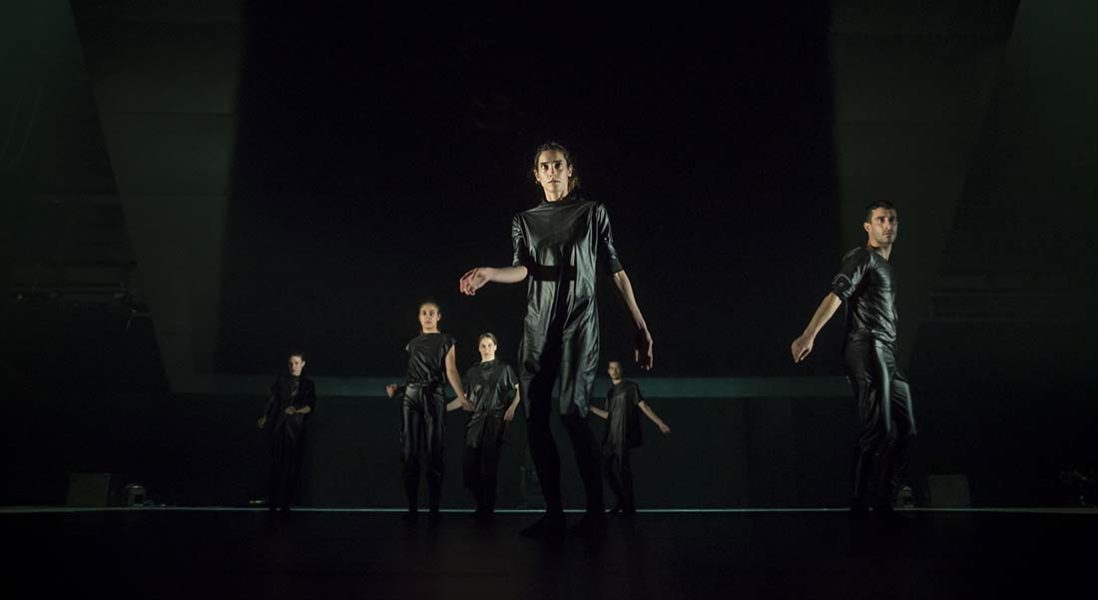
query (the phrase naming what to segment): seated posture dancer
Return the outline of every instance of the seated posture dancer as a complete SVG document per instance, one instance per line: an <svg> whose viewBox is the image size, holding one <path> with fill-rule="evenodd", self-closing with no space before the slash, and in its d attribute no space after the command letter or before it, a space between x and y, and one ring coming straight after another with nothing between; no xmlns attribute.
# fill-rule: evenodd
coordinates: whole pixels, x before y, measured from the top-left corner
<svg viewBox="0 0 1098 600"><path fill-rule="evenodd" d="M642 426L640 415L641 411L656 425L662 434L670 434L670 429L645 401L636 382L622 380L623 371L621 361L609 361L607 372L611 379L612 385L608 392L605 410L592 405L591 412L608 421L603 447L605 473L609 484L617 499L617 503L610 513L635 514L636 510L632 472L630 462L630 450L643 444Z"/></svg>
<svg viewBox="0 0 1098 600"><path fill-rule="evenodd" d="M466 425L464 460L464 484L473 493L477 507L476 514L483 518L490 517L494 512L496 496L498 464L506 426L514 418L520 398L518 379L511 366L496 358L497 339L491 332L479 335L478 346L482 361L468 370L463 381L473 408Z"/></svg>
<svg viewBox="0 0 1098 600"><path fill-rule="evenodd" d="M271 450L272 462L268 488L268 506L271 511L279 509L289 511L295 495L304 453L304 438L306 417L314 411L316 404L316 394L313 382L301 374L306 362L304 353L294 352L288 356L288 374L280 376L270 388L270 397L263 414L256 424L264 431Z"/></svg>
<svg viewBox="0 0 1098 600"><path fill-rule="evenodd" d="M871 508L890 516L916 430L908 381L898 368L895 356L898 316L895 308L896 278L889 259L899 228L897 212L892 203L881 201L869 205L865 212L864 228L867 233L867 245L848 252L831 284L831 292L826 295L801 336L792 342L791 350L794 363L804 360L812 350L817 335L842 303L846 304L846 337L843 352L845 367L857 404L861 428L854 456L851 510L857 515Z"/></svg>
<svg viewBox="0 0 1098 600"><path fill-rule="evenodd" d="M418 515L418 491L421 460L427 463L428 502L431 519L436 523L439 515L439 504L444 472L444 454L445 412L459 408L472 409L465 396L457 368L453 336L439 332L438 325L442 314L437 303L429 301L420 304L418 317L421 333L406 345L409 357L407 379L404 386L388 385L386 391L389 397L401 396L401 464L409 512L403 517L407 521L413 521ZM447 405L444 395L443 382L447 380L458 396Z"/></svg>
<svg viewBox="0 0 1098 600"><path fill-rule="evenodd" d="M481 267L469 270L459 282L461 292L471 296L489 282L512 283L527 282L527 304L519 356L520 390L527 416L530 449L546 504L545 516L522 533L530 537L556 536L566 529L561 493L559 456L549 427L554 385L559 382L559 410L563 426L569 435L586 493L587 514L578 526L581 532L598 532L605 523L598 443L586 421L591 391L599 359L599 327L596 300L596 275L599 262L606 268L628 307L635 329L636 359L644 369L652 368L652 338L634 296L633 289L615 250L608 212L603 205L586 199L575 189L578 181L570 153L560 144L547 143L535 150L533 174L545 197L540 204L516 215L512 222L513 261L510 267L497 268Z"/></svg>

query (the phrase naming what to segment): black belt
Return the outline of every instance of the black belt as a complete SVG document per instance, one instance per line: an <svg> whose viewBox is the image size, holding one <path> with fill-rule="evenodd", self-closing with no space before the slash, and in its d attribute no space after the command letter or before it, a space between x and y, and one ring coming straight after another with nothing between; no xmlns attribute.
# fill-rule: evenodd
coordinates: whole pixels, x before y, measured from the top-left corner
<svg viewBox="0 0 1098 600"><path fill-rule="evenodd" d="M535 264L527 267L529 276L535 280L540 281L567 281L576 279L577 271L575 265L543 265Z"/></svg>

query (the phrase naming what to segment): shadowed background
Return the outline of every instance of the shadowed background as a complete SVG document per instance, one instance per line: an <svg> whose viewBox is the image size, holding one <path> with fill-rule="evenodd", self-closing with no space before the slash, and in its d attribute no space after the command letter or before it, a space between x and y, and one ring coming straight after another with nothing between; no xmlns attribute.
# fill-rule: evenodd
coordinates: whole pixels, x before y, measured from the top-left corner
<svg viewBox="0 0 1098 600"><path fill-rule="evenodd" d="M470 300L456 294L457 278L471 266L509 264L511 215L540 200L529 174L535 145L552 138L572 148L585 193L609 207L619 250L656 339L656 379L638 378L675 433L663 440L652 429L638 459L638 497L649 506L841 506L854 421L837 357L842 326L830 324L807 365L792 366L787 350L823 294L844 250L862 243L861 206L882 197L898 203L903 227L893 259L900 278L901 358L913 381L921 435L911 479L922 503L930 502L927 474L967 474L977 505L1066 503L1060 470L1095 466L1092 324L1095 254L1091 246L1096 86L1081 74L1095 55L1088 2L892 2L743 8L733 21L680 11L655 18L577 14L558 32L526 14L479 16L275 7L269 4L85 1L5 8L3 95L4 274L12 293L5 298L3 350L16 427L8 438L4 503L60 503L68 472L101 471L148 485L152 497L171 503L239 504L257 494L266 455L252 425L288 346L305 347L323 402L311 424L306 503L344 506L397 504L396 410L380 396L380 384L403 374L405 342L416 333L416 303L429 295L443 305L443 329L459 337L459 367L473 364L478 332L496 331L504 360L514 357L523 307L523 286L494 286ZM604 359L630 353L629 324L614 289L600 288ZM520 422L504 456L501 505L522 505L525 442ZM452 416L446 500L463 506L457 473L461 417Z"/></svg>

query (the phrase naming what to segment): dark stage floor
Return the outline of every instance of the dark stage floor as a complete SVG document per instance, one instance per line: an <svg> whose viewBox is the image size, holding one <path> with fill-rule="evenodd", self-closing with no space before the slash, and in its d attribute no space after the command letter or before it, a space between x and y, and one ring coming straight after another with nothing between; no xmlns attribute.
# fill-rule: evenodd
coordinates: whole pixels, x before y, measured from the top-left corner
<svg viewBox="0 0 1098 600"><path fill-rule="evenodd" d="M912 511L902 526L883 526L875 521L853 522L845 511L643 512L632 520L612 519L605 538L598 542L572 537L556 543L531 541L516 535L532 514L501 514L490 528L476 525L468 513L446 513L438 529L404 526L396 512L298 510L282 521L259 511L223 509L142 509L94 511L24 511L0 509L0 528L7 551L3 563L5 598L39 597L55 591L125 598L566 598L988 598L1025 593L1037 597L1092 597L1098 590L1094 568L1098 513L1082 511Z"/></svg>

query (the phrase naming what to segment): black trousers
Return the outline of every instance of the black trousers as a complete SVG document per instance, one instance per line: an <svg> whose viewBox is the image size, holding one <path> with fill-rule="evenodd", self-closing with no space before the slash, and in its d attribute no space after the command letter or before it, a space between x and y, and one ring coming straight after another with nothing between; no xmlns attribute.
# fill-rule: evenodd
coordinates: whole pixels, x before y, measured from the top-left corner
<svg viewBox="0 0 1098 600"><path fill-rule="evenodd" d="M604 469L608 483L617 500L617 504L626 511L635 511L635 501L633 479L630 461L630 448L614 449L604 454Z"/></svg>
<svg viewBox="0 0 1098 600"><path fill-rule="evenodd" d="M559 512L563 510L560 480L560 459L550 429L553 387L561 373L563 356L560 341L550 339L535 360L528 356L522 363L520 379L520 392L527 410L528 440L531 454L548 512ZM603 509L603 495L600 469L601 453L598 443L586 420L588 393L569 402L568 411L560 415L561 421L571 441L577 465L586 493L586 507L588 511L601 513ZM574 387L562 385L562 389Z"/></svg>
<svg viewBox="0 0 1098 600"><path fill-rule="evenodd" d="M473 493L479 511L494 512L496 500L498 466L504 437L505 424L502 411L497 414L490 413L480 416L475 425L475 430L468 431L463 461L463 478L465 486Z"/></svg>
<svg viewBox="0 0 1098 600"><path fill-rule="evenodd" d="M893 348L886 344L871 340L848 340L844 352L845 367L857 402L860 425L860 431L854 455L853 474L853 502L863 505L875 504L879 505L892 504L902 479L916 431L910 389L907 380L897 367Z"/></svg>
<svg viewBox="0 0 1098 600"><path fill-rule="evenodd" d="M270 441L272 462L268 485L268 505L271 509L278 508L288 509L290 505L295 499L303 456L303 437L300 431L280 431L275 434Z"/></svg>
<svg viewBox="0 0 1098 600"><path fill-rule="evenodd" d="M401 465L409 510L415 512L418 507L418 491L421 463L425 462L429 496L429 507L431 511L438 511L444 471L445 400L439 385L409 384L404 389L401 419Z"/></svg>

